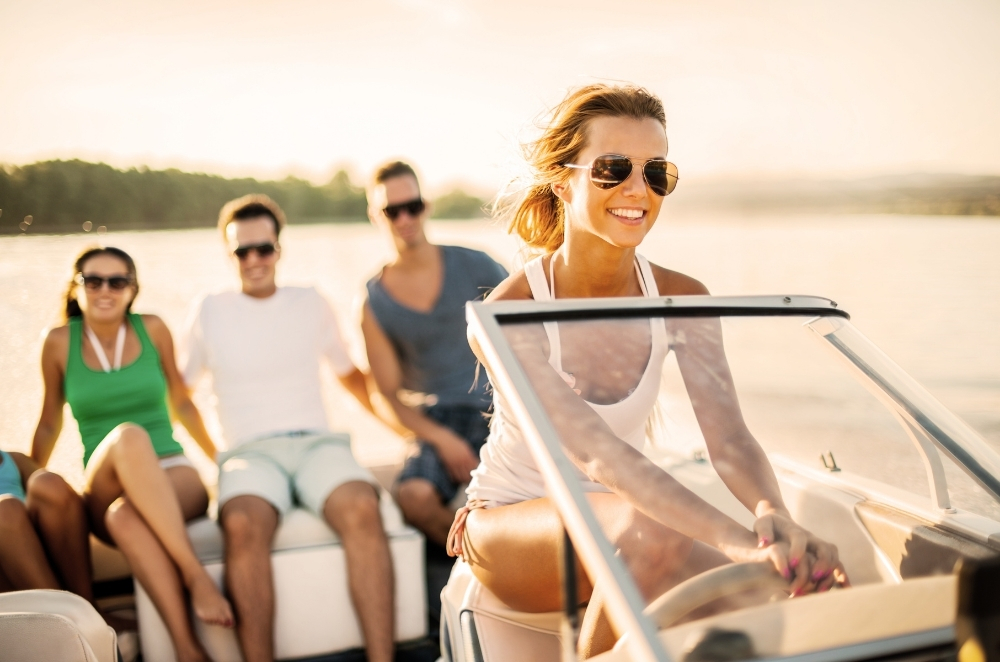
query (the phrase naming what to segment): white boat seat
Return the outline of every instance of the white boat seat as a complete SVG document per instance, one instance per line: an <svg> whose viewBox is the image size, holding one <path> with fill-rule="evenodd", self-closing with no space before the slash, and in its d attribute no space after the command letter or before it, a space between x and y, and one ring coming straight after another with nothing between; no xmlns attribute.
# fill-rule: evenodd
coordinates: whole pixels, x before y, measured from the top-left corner
<svg viewBox="0 0 1000 662"><path fill-rule="evenodd" d="M466 591L466 596L462 606L462 610L470 610L478 614L543 633L559 634L562 622L562 611L534 613L517 611L508 607L486 588L473 576Z"/></svg>
<svg viewBox="0 0 1000 662"><path fill-rule="evenodd" d="M471 613L475 626L475 636L479 641L484 662L505 662L511 660L522 662L540 662L559 659L559 636L562 612L527 613L510 609L477 580L466 562L459 560L454 567L448 584L442 594L442 643L448 648L446 659L468 661L468 655L458 647L468 643L471 633L464 631L467 625L463 616Z"/></svg>
<svg viewBox="0 0 1000 662"><path fill-rule="evenodd" d="M117 662L117 642L116 635L89 602L77 595L65 591L49 590L30 590L0 593L0 659L24 662L48 662L55 660L70 662Z"/></svg>
<svg viewBox="0 0 1000 662"><path fill-rule="evenodd" d="M294 508L283 517L273 541L271 559L274 579L276 608L274 628L275 653L279 659L313 657L362 646L363 641L349 595L343 549L337 536L323 521L304 509ZM422 535L403 523L401 514L389 495L383 491L380 502L382 519L389 541L395 574L396 641L407 641L426 637L427 624L424 576L424 541ZM167 631L148 595L137 581L135 589L144 662L174 662L173 647ZM188 532L197 555L211 576L221 587L224 570L223 537L218 524L213 519L201 518L188 524ZM204 624L193 618L199 637L212 659L220 662L237 661L241 658L234 630Z"/></svg>

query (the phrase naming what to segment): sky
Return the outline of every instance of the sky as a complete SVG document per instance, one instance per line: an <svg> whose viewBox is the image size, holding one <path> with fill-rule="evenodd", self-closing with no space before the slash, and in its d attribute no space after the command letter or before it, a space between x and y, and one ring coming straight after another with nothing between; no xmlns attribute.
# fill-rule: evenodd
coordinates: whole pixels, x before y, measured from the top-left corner
<svg viewBox="0 0 1000 662"><path fill-rule="evenodd" d="M683 177L789 177L851 178L883 174L936 173L1000 174L1000 1L948 0L709 0L698 2L608 0L367 0L363 2L299 0L222 0L126 1L0 0L0 163L20 165L51 158L80 158L119 166L176 167L231 176L282 177L291 173L320 183L343 166L360 182L379 161L402 156L419 166L430 189L462 183L489 191L518 170L518 143L534 136L544 113L571 88L596 81L643 84L664 99L671 155Z"/></svg>

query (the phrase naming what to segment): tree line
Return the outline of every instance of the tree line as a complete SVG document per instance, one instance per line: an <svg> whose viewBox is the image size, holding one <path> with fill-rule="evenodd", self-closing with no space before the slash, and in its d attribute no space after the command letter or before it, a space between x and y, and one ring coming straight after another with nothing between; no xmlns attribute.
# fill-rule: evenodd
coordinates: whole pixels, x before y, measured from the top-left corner
<svg viewBox="0 0 1000 662"><path fill-rule="evenodd" d="M327 183L317 186L306 180L290 176L278 181L261 181L251 178L230 179L215 175L183 172L177 169L153 170L144 167L121 170L103 163L91 163L79 160L52 160L21 166L0 167L0 234L26 233L71 233L103 227L117 229L170 229L214 226L221 206L229 200L250 193L265 193L284 209L290 223L365 221L367 204L364 189L352 183L346 170L338 171ZM434 215L440 218L471 218L483 215L484 201L458 189L435 200Z"/></svg>

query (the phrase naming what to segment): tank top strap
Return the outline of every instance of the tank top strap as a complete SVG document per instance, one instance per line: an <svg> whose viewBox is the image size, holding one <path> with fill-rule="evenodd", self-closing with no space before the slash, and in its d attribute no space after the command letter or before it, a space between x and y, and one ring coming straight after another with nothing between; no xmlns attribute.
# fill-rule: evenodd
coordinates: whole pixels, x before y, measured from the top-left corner
<svg viewBox="0 0 1000 662"><path fill-rule="evenodd" d="M543 264L544 256L540 256L525 263L524 268L525 273L533 299L537 301L548 301L552 299L551 293L548 281L546 277Z"/></svg>
<svg viewBox="0 0 1000 662"><path fill-rule="evenodd" d="M129 313L128 316L129 322L136 333L144 350L148 347L152 347L152 342L147 332L139 314L135 313Z"/></svg>
<svg viewBox="0 0 1000 662"><path fill-rule="evenodd" d="M69 348L67 360L67 370L72 366L78 365L83 365L82 352L82 340L83 336L82 323L82 318L78 316L68 318L69 337Z"/></svg>
<svg viewBox="0 0 1000 662"><path fill-rule="evenodd" d="M543 263L545 255L531 260L524 265L525 274L528 280L533 299L537 301L554 301L552 286L546 276ZM561 354L561 345L556 322L543 322L543 327L549 343L550 350L549 363L558 372L562 373Z"/></svg>
<svg viewBox="0 0 1000 662"><path fill-rule="evenodd" d="M640 275L640 282L643 286L644 295L649 298L660 297L657 284L649 262L644 256L636 253L636 268ZM658 319L653 316L650 320L654 351L660 351L663 347L665 351L669 351L670 339L666 331L665 319Z"/></svg>
<svg viewBox="0 0 1000 662"><path fill-rule="evenodd" d="M635 253L637 271L640 277L640 282L643 287L644 295L651 298L660 297L655 278L652 271L649 261L642 255Z"/></svg>

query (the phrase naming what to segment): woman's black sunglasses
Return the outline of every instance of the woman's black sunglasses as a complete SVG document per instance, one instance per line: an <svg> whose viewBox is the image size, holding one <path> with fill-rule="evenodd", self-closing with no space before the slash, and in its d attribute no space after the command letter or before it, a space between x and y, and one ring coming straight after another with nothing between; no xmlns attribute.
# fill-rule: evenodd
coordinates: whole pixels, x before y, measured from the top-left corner
<svg viewBox="0 0 1000 662"><path fill-rule="evenodd" d="M589 169L591 182L600 189L610 189L618 186L627 180L633 169L633 162L628 156L609 154L599 156L589 165L564 164L564 168ZM675 189L678 178L677 167L672 163L660 158L654 158L644 162L641 168L645 182L653 192L660 196L667 196Z"/></svg>
<svg viewBox="0 0 1000 662"><path fill-rule="evenodd" d="M106 282L111 290L121 291L133 284L133 278L130 276L123 276L119 275L106 277L95 275L86 275L79 272L75 278L76 282L81 285L90 290L99 290Z"/></svg>
<svg viewBox="0 0 1000 662"><path fill-rule="evenodd" d="M259 244L240 246L233 250L233 254L240 260L245 259L251 251L255 251L258 257L264 258L268 257L275 253L277 247L272 243L268 242Z"/></svg>
<svg viewBox="0 0 1000 662"><path fill-rule="evenodd" d="M426 203L420 198L384 207L382 211L390 221L395 221L404 210L412 217L416 217L424 211L426 207Z"/></svg>

